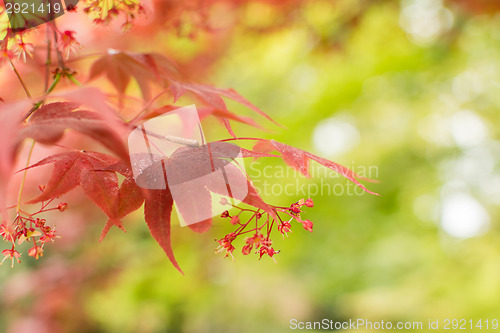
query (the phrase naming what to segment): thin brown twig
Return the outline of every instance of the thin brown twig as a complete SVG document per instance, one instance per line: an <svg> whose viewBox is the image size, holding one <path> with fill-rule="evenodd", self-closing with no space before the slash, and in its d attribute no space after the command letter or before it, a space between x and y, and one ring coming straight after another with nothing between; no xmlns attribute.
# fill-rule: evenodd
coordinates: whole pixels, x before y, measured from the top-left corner
<svg viewBox="0 0 500 333"><path fill-rule="evenodd" d="M32 97L27 87L11 59L9 57L9 62L13 70L21 84L27 96L31 101L32 99Z"/></svg>
<svg viewBox="0 0 500 333"><path fill-rule="evenodd" d="M57 45L58 42L57 29L55 21L52 21L51 24L53 28L54 41L56 45L55 44L55 48L57 56L59 66L64 73L67 70L62 53L61 52L58 48Z"/></svg>
<svg viewBox="0 0 500 333"><path fill-rule="evenodd" d="M46 67L45 76L45 91L47 91L49 87L50 70L51 62L51 57L52 39L50 35L50 31L49 29L50 25L46 25L46 32L47 52L47 57L45 67Z"/></svg>

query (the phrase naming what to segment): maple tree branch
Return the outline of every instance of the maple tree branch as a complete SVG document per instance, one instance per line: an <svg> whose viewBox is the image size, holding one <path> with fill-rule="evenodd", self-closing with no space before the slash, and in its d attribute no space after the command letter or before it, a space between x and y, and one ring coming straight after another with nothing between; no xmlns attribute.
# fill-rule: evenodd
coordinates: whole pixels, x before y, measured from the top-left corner
<svg viewBox="0 0 500 333"><path fill-rule="evenodd" d="M144 127L145 126L140 126L141 130L142 131L144 140L146 144L146 146L148 150L149 155L152 163L154 162L153 159L152 149L151 148L148 136Z"/></svg>
<svg viewBox="0 0 500 333"><path fill-rule="evenodd" d="M25 169L23 173L22 183L21 184L19 192L18 199L17 203L16 210L19 215L20 211L20 210L22 195L24 188L26 178L28 169L33 151L35 146L36 142L37 141L33 140L29 151Z"/></svg>
<svg viewBox="0 0 500 333"><path fill-rule="evenodd" d="M163 135L152 132L145 129L143 125L138 126L132 125L130 126L134 129L138 129L140 128L144 135L145 135L172 142L178 144L193 147L200 147L200 143L196 140L192 139L188 139L180 137L168 135Z"/></svg>
<svg viewBox="0 0 500 333"><path fill-rule="evenodd" d="M87 59L93 57L99 57L103 55L103 53L101 52L97 52L95 53L90 53L85 55L77 56L70 58L66 60L66 63L69 63L78 61Z"/></svg>
<svg viewBox="0 0 500 333"><path fill-rule="evenodd" d="M23 119L25 120L29 118L36 110L40 108L40 106L44 103L48 96L55 88L58 84L59 83L62 76L62 73L57 73L55 76L54 80L51 85L44 94L44 95L41 100L34 104L34 105L30 111L25 115Z"/></svg>
<svg viewBox="0 0 500 333"><path fill-rule="evenodd" d="M152 98L149 102L146 103L141 111L129 121L129 123L133 123L137 121L146 114L152 104L169 90L167 89L165 89L156 96Z"/></svg>
<svg viewBox="0 0 500 333"><path fill-rule="evenodd" d="M60 68L64 71L68 70L67 69L66 66L64 62L64 59L60 50L58 49L57 44L58 40L57 37L57 33L55 23L53 20L52 22L51 22L54 28L53 30L54 40L56 44L55 50L56 50L57 57L59 65Z"/></svg>
<svg viewBox="0 0 500 333"><path fill-rule="evenodd" d="M51 57L52 39L50 36L49 24L48 26L47 24L46 31L47 53L47 57L45 65L46 69L45 74L45 90L47 91L49 88L50 67L51 65Z"/></svg>
<svg viewBox="0 0 500 333"><path fill-rule="evenodd" d="M218 142L222 142L233 141L244 140L261 141L266 141L266 139L260 138L243 137L239 137L237 138L231 138L219 140L216 141Z"/></svg>
<svg viewBox="0 0 500 333"><path fill-rule="evenodd" d="M164 135L166 136L161 136L162 139L175 143L192 147L199 147L200 145L200 143L196 140L192 139L188 139L180 137L174 136Z"/></svg>
<svg viewBox="0 0 500 333"><path fill-rule="evenodd" d="M8 58L10 64L13 70L21 84L27 96L31 101L32 97L27 87L22 78L17 70L15 66L10 58Z"/></svg>
<svg viewBox="0 0 500 333"><path fill-rule="evenodd" d="M134 125L128 124L133 130L140 129L144 135L150 136L159 139L165 140L174 143L187 146L194 147L199 147L201 146L200 142L194 139L189 139L181 137L169 135L163 135L152 132L146 129L145 129L143 125Z"/></svg>

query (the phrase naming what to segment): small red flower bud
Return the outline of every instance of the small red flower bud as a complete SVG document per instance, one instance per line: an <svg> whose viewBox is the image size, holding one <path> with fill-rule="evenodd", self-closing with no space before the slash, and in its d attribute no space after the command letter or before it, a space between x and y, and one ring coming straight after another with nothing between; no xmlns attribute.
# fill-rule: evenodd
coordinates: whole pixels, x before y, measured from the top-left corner
<svg viewBox="0 0 500 333"><path fill-rule="evenodd" d="M288 233L286 232L291 232L291 224L289 222L285 221L278 225L278 231L283 234Z"/></svg>
<svg viewBox="0 0 500 333"><path fill-rule="evenodd" d="M273 256L279 253L279 251L275 251L272 247L262 246L259 251L260 259L266 254L270 256L276 263L276 261Z"/></svg>
<svg viewBox="0 0 500 333"><path fill-rule="evenodd" d="M4 241L9 242L14 242L14 241L17 237L16 232L13 230L12 230L5 225L4 226L3 221L1 225L0 223L0 237L2 237Z"/></svg>
<svg viewBox="0 0 500 333"><path fill-rule="evenodd" d="M226 251L225 256L226 257L230 256L229 255L233 256L232 253L233 252L235 248L231 243L236 238L236 234L235 233L231 233L229 234L228 234L223 238L217 241L220 245L216 252L220 252L224 250ZM234 256L233 259L234 261Z"/></svg>
<svg viewBox="0 0 500 333"><path fill-rule="evenodd" d="M227 210L225 211L221 214L221 218L226 218L230 217L229 213Z"/></svg>
<svg viewBox="0 0 500 333"><path fill-rule="evenodd" d="M50 227L47 227L43 229L44 235L38 240L42 243L40 244L44 244L50 241L51 242L53 242L55 238L61 238L61 236L57 236L54 230L51 230Z"/></svg>
<svg viewBox="0 0 500 333"><path fill-rule="evenodd" d="M296 203L291 204L290 209L289 207L290 212L296 215L300 213L301 211L301 206L298 202Z"/></svg>
<svg viewBox="0 0 500 333"><path fill-rule="evenodd" d="M28 255L37 259L38 260L40 256L43 256L43 248L39 246L35 245L35 246L31 248L28 252Z"/></svg>
<svg viewBox="0 0 500 333"><path fill-rule="evenodd" d="M39 188L42 193L45 189L47 187L44 185L39 185Z"/></svg>
<svg viewBox="0 0 500 333"><path fill-rule="evenodd" d="M233 216L230 221L231 224L234 225L239 223L240 221L240 219L238 215L234 216Z"/></svg>
<svg viewBox="0 0 500 333"><path fill-rule="evenodd" d="M254 244L256 248L258 248L266 242L266 239L263 234L257 233L253 236L248 238L247 239L246 241L247 245L251 245L254 246Z"/></svg>
<svg viewBox="0 0 500 333"><path fill-rule="evenodd" d="M119 14L119 11L114 7L112 8L108 11L109 16L110 15L115 16Z"/></svg>
<svg viewBox="0 0 500 333"><path fill-rule="evenodd" d="M314 204L312 199L310 198L305 201L305 205L308 207L314 207Z"/></svg>
<svg viewBox="0 0 500 333"><path fill-rule="evenodd" d="M65 211L68 205L66 204L68 203L60 203L57 207L57 209L61 212Z"/></svg>
<svg viewBox="0 0 500 333"><path fill-rule="evenodd" d="M46 220L45 219L41 219L37 218L34 223L35 223L35 226L39 228L43 228L45 225Z"/></svg>
<svg viewBox="0 0 500 333"><path fill-rule="evenodd" d="M242 253L243 255L247 255L250 254L253 247L253 245L249 244L245 245L242 249Z"/></svg>
<svg viewBox="0 0 500 333"><path fill-rule="evenodd" d="M313 228L313 224L310 220L306 220L302 222L304 229L305 229L311 232L314 230L312 230Z"/></svg>
<svg viewBox="0 0 500 333"><path fill-rule="evenodd" d="M4 255L5 256L1 263L0 264L4 264L2 263L8 258L12 260L12 264L11 267L15 266L14 265L14 260L18 260L17 261L19 264L21 262L19 258L20 258L21 254L13 248L11 249L7 249L2 251L2 255Z"/></svg>

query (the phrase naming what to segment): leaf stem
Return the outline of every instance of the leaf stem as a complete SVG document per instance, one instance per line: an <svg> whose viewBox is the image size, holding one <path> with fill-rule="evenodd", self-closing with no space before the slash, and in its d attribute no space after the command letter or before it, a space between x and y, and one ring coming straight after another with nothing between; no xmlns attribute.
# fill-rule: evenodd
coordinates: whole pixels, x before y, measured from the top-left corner
<svg viewBox="0 0 500 333"><path fill-rule="evenodd" d="M78 86L82 87L84 85L78 81L74 76L75 75L71 74L67 73L65 76L71 81Z"/></svg>
<svg viewBox="0 0 500 333"><path fill-rule="evenodd" d="M17 70L15 66L10 58L8 58L10 64L13 70L21 84L27 96L31 101L32 99L32 97L27 87L22 78Z"/></svg>
<svg viewBox="0 0 500 333"><path fill-rule="evenodd" d="M47 25L46 28L46 32L47 52L47 57L45 67L46 67L45 76L45 90L47 91L49 87L50 68L51 64L52 39L50 35L49 25Z"/></svg>
<svg viewBox="0 0 500 333"><path fill-rule="evenodd" d="M52 21L51 23L53 28L53 32L54 40L56 44L55 50L56 50L57 57L59 65L63 72L66 72L67 70L62 53L61 52L57 46L58 42L57 29L55 22L56 21Z"/></svg>
<svg viewBox="0 0 500 333"><path fill-rule="evenodd" d="M47 95L51 93L56 87L60 81L61 77L62 77L62 73L58 72L55 76L54 80L51 85L44 94L44 95L41 100L34 104L34 105L30 111L24 116L24 119L28 119L32 114L34 112L44 103L47 97Z"/></svg>
<svg viewBox="0 0 500 333"><path fill-rule="evenodd" d="M26 179L28 167L30 163L31 157L36 143L34 139L29 150L26 166L26 169L24 170L23 175L21 186L19 192L16 210L19 215L20 211L22 195Z"/></svg>
<svg viewBox="0 0 500 333"><path fill-rule="evenodd" d="M236 138L231 138L219 140L215 141L218 142L223 142L232 141L245 140L262 141L266 141L266 139L260 138L241 137L240 137Z"/></svg>
<svg viewBox="0 0 500 333"><path fill-rule="evenodd" d="M55 76L53 83L51 85L44 94L44 96L43 101L44 101L48 94L52 92L55 88L59 82L62 76L62 74L61 73L57 73Z"/></svg>

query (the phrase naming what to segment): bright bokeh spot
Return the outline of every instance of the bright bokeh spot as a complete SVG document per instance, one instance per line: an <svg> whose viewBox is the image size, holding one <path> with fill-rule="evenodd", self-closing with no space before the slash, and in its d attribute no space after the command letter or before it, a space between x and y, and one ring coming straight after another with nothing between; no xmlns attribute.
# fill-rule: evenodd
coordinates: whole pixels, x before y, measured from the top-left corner
<svg viewBox="0 0 500 333"><path fill-rule="evenodd" d="M457 145L461 147L468 147L478 145L482 143L487 137L487 130L485 125L481 119L473 111L464 110L459 112L452 116L450 126L452 135Z"/></svg>
<svg viewBox="0 0 500 333"><path fill-rule="evenodd" d="M412 38L417 44L428 44L433 42L443 33L447 31L452 27L454 19L452 14L449 10L445 8L440 0L406 0L402 2L402 11L400 17L400 25Z"/></svg>
<svg viewBox="0 0 500 333"><path fill-rule="evenodd" d="M464 193L454 193L444 198L442 203L441 214L441 226L444 231L451 236L456 238L465 239L481 235L487 231L490 221L490 216L486 210L478 201L468 194Z"/></svg>
<svg viewBox="0 0 500 333"><path fill-rule="evenodd" d="M345 153L351 150L358 145L360 138L358 130L352 123L334 118L330 118L319 122L313 132L313 139L314 147L322 154L326 156L333 156Z"/></svg>

